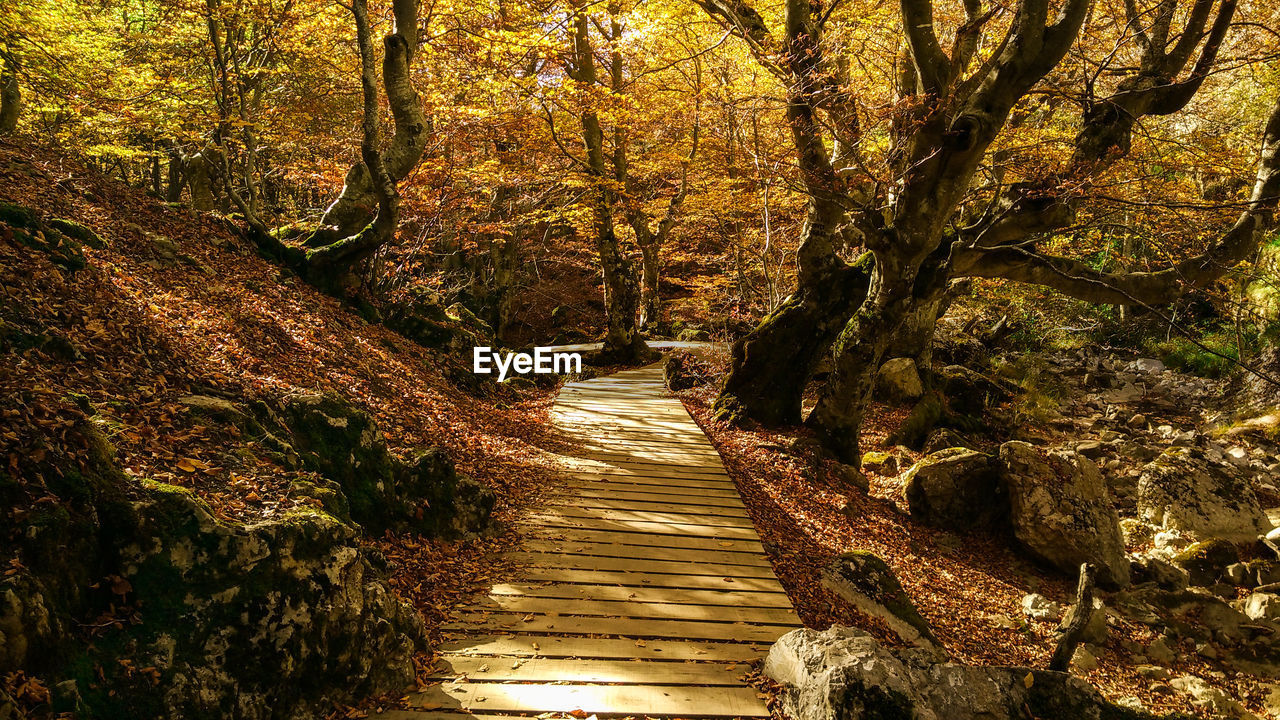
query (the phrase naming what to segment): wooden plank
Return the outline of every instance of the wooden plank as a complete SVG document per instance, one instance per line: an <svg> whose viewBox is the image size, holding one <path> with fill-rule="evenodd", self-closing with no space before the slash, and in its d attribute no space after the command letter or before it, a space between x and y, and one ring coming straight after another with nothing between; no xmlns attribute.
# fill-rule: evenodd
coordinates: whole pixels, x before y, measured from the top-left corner
<svg viewBox="0 0 1280 720"><path fill-rule="evenodd" d="M567 493L581 492L609 496L624 493L672 496L689 498L689 502L708 503L728 502L736 506L742 506L741 500L736 488L722 487L703 488L691 487L672 487L666 479L656 484L635 481L627 476L577 474L576 479L569 480L557 491Z"/></svg>
<svg viewBox="0 0 1280 720"><path fill-rule="evenodd" d="M749 516L744 507L698 505L682 502L677 498L670 498L668 502L643 501L627 499L612 499L587 496L565 496L553 496L547 502L548 506L559 508L563 507L584 509L647 513L674 513L704 517L735 518L749 520Z"/></svg>
<svg viewBox="0 0 1280 720"><path fill-rule="evenodd" d="M522 570L522 580L533 582L578 582L592 584L617 584L631 586L667 587L698 589L720 589L728 583L739 589L755 591L776 592L783 590L774 576L762 577L737 577L710 575L646 573L542 567Z"/></svg>
<svg viewBox="0 0 1280 720"><path fill-rule="evenodd" d="M750 665L743 663L713 663L686 661L652 661L538 658L513 660L508 659L448 656L440 658L428 678L452 680L464 675L467 683L488 682L543 682L643 684L693 686L743 686L743 675L750 670Z"/></svg>
<svg viewBox="0 0 1280 720"><path fill-rule="evenodd" d="M523 529L527 538L554 539L566 542L594 542L677 548L717 550L763 554L763 546L758 540L722 539L641 533L625 533L558 527L545 527L530 525Z"/></svg>
<svg viewBox="0 0 1280 720"><path fill-rule="evenodd" d="M604 585L503 583L491 587L489 594L544 598L647 602L697 605L754 607L791 608L791 604L786 594L779 592L749 592L727 587L723 590L700 590ZM572 614L574 606L569 604L564 611Z"/></svg>
<svg viewBox="0 0 1280 720"><path fill-rule="evenodd" d="M553 512L530 512L521 517L521 524L535 524L550 528L568 528L623 533L674 535L699 538L754 540L759 537L753 527L729 527L716 525L632 520L608 520L579 517L568 517L562 514Z"/></svg>
<svg viewBox="0 0 1280 720"><path fill-rule="evenodd" d="M674 510L652 511L641 509L630 509L602 508L577 504L569 505L546 505L539 510L547 514L565 518L591 519L622 522L651 522L667 524L683 524L710 527L754 528L752 521L744 515L736 517L704 513L685 513Z"/></svg>
<svg viewBox="0 0 1280 720"><path fill-rule="evenodd" d="M710 484L715 483L731 488L735 487L731 478L722 470L714 468L689 468L660 463L593 462L585 459L563 459L561 470L566 474L572 475L577 473L623 477L634 477L657 478L666 480L699 481Z"/></svg>
<svg viewBox="0 0 1280 720"><path fill-rule="evenodd" d="M580 711L585 713L645 716L660 715L677 715L683 717L768 717L770 713L751 687L734 687L682 688L670 686L586 685L467 683L463 684L444 684L410 696L409 704L437 708L462 708L470 711L499 712L544 712L549 708L563 712Z"/></svg>
<svg viewBox="0 0 1280 720"><path fill-rule="evenodd" d="M677 489L673 492L664 493L654 489L644 489L643 485L633 490L620 489L619 485L604 484L600 487L586 487L584 483L576 483L562 489L559 493L551 496L553 500L595 500L623 502L630 501L646 504L674 503L691 507L719 508L746 512L743 503L735 497L708 495L694 495Z"/></svg>
<svg viewBox="0 0 1280 720"><path fill-rule="evenodd" d="M620 659L664 659L669 660L746 661L761 659L767 652L767 647L721 642L693 642L662 640L650 640L639 643L630 639L530 636L514 635L486 635L447 640L438 646L439 651L448 655L523 657Z"/></svg>
<svg viewBox="0 0 1280 720"><path fill-rule="evenodd" d="M656 474L635 474L615 472L587 471L568 471L563 473L574 482L600 484L606 484L617 487L629 487L651 489L656 492L663 488L670 492L687 492L691 494L703 494L727 497L739 497L736 486L730 481L710 478L677 478Z"/></svg>
<svg viewBox="0 0 1280 720"><path fill-rule="evenodd" d="M662 468L670 472L700 473L720 475L724 474L722 463L718 460L708 460L695 462L686 462L682 459L673 458L669 459L646 458L620 452L584 451L586 452L575 452L574 457L590 461L600 462L623 467L648 468Z"/></svg>
<svg viewBox="0 0 1280 720"><path fill-rule="evenodd" d="M602 558L627 558L631 559L676 561L694 564L742 565L765 568L772 567L766 557L752 553L666 548L626 545L614 543L578 543L532 539L520 546L522 552L588 556Z"/></svg>
<svg viewBox="0 0 1280 720"><path fill-rule="evenodd" d="M633 638L661 638L686 641L726 641L762 644L771 643L795 627L779 625L762 625L653 619L595 617L568 617L503 613L460 613L455 620L442 624L442 630L463 632L468 631L489 634L497 632L541 633L562 636L570 634L615 636Z"/></svg>
<svg viewBox="0 0 1280 720"><path fill-rule="evenodd" d="M492 612L539 613L562 617L600 616L645 619L672 619L730 623L739 622L758 624L799 625L799 619L791 608L761 608L726 605L684 605L675 603L601 600L576 600L568 604L561 599L500 595L493 595L481 598L465 605L462 609L472 612Z"/></svg>

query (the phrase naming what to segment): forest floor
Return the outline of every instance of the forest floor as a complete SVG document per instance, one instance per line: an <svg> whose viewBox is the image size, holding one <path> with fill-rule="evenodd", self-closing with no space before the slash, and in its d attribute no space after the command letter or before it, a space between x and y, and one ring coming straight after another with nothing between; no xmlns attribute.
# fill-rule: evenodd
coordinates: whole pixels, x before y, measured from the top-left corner
<svg viewBox="0 0 1280 720"><path fill-rule="evenodd" d="M806 626L820 628L839 623L869 629L886 645L901 645L901 640L882 623L860 614L823 585L822 574L838 554L855 550L871 552L886 560L952 657L962 663L1047 667L1055 645L1057 621L1029 619L1022 613L1022 598L1034 592L1066 605L1074 595L1075 579L1045 568L1020 555L1005 536L993 534L955 534L912 521L901 498L902 475L867 471L870 493L850 492L841 477L842 467L831 460L813 463L804 449L809 434L804 429L737 428L712 419L711 409L716 393L713 384L680 392L687 408L712 439L745 500L774 568ZM1157 637L1147 626L1122 622L1114 625L1096 669L1081 674L1111 700L1138 699L1149 711L1188 712L1188 698L1138 672L1144 660L1134 651ZM1140 399L1153 425L1171 422L1174 427L1193 428L1222 415L1224 383L1171 373L1175 380ZM1081 386L1068 384L1052 420L1025 424L1019 437L1045 447L1091 440L1090 419L1096 417L1097 396ZM1173 673L1197 675L1265 717L1266 698L1277 688L1259 678L1197 656L1183 656ZM875 404L863 429L863 448L890 451L903 472L922 455L885 441L905 416L907 409ZM1136 475L1135 467L1127 463L1104 469L1108 473ZM1149 442L1165 448L1169 444L1154 436ZM1277 504L1263 489L1263 504Z"/></svg>

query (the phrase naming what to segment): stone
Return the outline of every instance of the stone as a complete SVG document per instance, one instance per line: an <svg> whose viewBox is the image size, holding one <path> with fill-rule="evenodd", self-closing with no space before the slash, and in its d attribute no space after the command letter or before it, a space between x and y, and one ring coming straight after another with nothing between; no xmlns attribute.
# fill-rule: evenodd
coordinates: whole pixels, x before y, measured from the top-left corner
<svg viewBox="0 0 1280 720"><path fill-rule="evenodd" d="M1163 637L1158 637L1146 647L1144 654L1152 661L1160 665L1168 665L1173 663L1176 659L1176 653L1169 646Z"/></svg>
<svg viewBox="0 0 1280 720"><path fill-rule="evenodd" d="M1084 644L1076 647L1070 662L1073 668L1083 673L1089 673L1098 668L1098 661L1094 654Z"/></svg>
<svg viewBox="0 0 1280 720"><path fill-rule="evenodd" d="M989 377L962 365L946 365L937 374L936 383L946 398L948 405L955 413L971 417L979 417L987 408L1008 400L1011 396L1010 391L996 381Z"/></svg>
<svg viewBox="0 0 1280 720"><path fill-rule="evenodd" d="M870 491L870 480L861 470L851 465L841 464L839 474L839 480L842 485L841 490L850 490L864 494Z"/></svg>
<svg viewBox="0 0 1280 720"><path fill-rule="evenodd" d="M1148 423L1146 416L1140 413L1136 413L1130 417L1126 424L1130 429L1141 430L1146 428Z"/></svg>
<svg viewBox="0 0 1280 720"><path fill-rule="evenodd" d="M914 519L939 527L958 530L978 528L990 528L1003 521L1008 515L1008 502L999 482L998 468L992 456L964 448L949 448L926 456L910 468L905 475L902 494L909 512Z"/></svg>
<svg viewBox="0 0 1280 720"><path fill-rule="evenodd" d="M870 471L885 475L896 475L899 470L897 457L890 452L880 451L869 451L862 454L861 461L861 468L865 471Z"/></svg>
<svg viewBox="0 0 1280 720"><path fill-rule="evenodd" d="M1107 703L1086 681L1068 674L1021 667L970 666L941 661L935 653L919 648L892 650L882 647L869 633L838 625L826 630L800 629L784 635L771 647L763 672L782 686L781 711L795 720L1022 720L1030 716L1043 720L1138 720L1152 716Z"/></svg>
<svg viewBox="0 0 1280 720"><path fill-rule="evenodd" d="M1164 363L1158 359L1146 358L1141 358L1134 361L1131 366L1134 372L1146 374L1153 374L1165 372L1166 368Z"/></svg>
<svg viewBox="0 0 1280 720"><path fill-rule="evenodd" d="M1045 454L1025 442L1011 441L1001 446L999 455L1010 506L1010 518L1015 537L1034 556L1074 577L1084 562L1095 564L1099 584L1112 589L1129 584L1129 570L1118 516L1108 497L1097 467L1088 459L1071 452L1053 451Z"/></svg>
<svg viewBox="0 0 1280 720"><path fill-rule="evenodd" d="M1135 583L1152 583L1165 590L1177 591L1185 589L1189 586L1189 577L1186 571L1157 557L1146 556L1133 559L1130 564L1131 580Z"/></svg>
<svg viewBox="0 0 1280 720"><path fill-rule="evenodd" d="M1280 619L1280 595L1268 592L1256 592L1251 594L1244 600L1242 610L1246 616L1254 620L1275 620Z"/></svg>
<svg viewBox="0 0 1280 720"><path fill-rule="evenodd" d="M877 399L888 402L899 403L916 400L924 394L924 388L914 358L893 358L884 362L877 373L874 386L874 395Z"/></svg>
<svg viewBox="0 0 1280 720"><path fill-rule="evenodd" d="M1023 597L1021 604L1023 614L1033 619L1058 621L1063 617L1064 610L1062 605L1036 593L1032 593Z"/></svg>
<svg viewBox="0 0 1280 720"><path fill-rule="evenodd" d="M1197 708L1236 720L1260 720L1257 716L1250 712L1245 707L1222 691L1214 688L1202 678L1190 675L1185 675L1171 680L1169 683L1174 689L1191 697L1191 704Z"/></svg>
<svg viewBox="0 0 1280 720"><path fill-rule="evenodd" d="M1215 584L1223 577L1227 567L1239 561L1239 550L1233 543L1220 539L1212 539L1191 544L1172 558L1172 563L1186 572L1190 584L1201 587L1207 587Z"/></svg>
<svg viewBox="0 0 1280 720"><path fill-rule="evenodd" d="M1170 678L1171 674L1167 668L1156 665L1140 664L1135 667L1135 671L1141 676L1148 679L1159 680L1166 680Z"/></svg>
<svg viewBox="0 0 1280 720"><path fill-rule="evenodd" d="M410 530L434 536L457 537L480 533L488 527L495 497L489 489L456 472L448 457L439 449L424 449L407 464L392 456L372 416L335 394L293 396L285 400L281 413L293 446L304 465L337 484L346 499L350 517L369 533L377 536L389 529Z"/></svg>
<svg viewBox="0 0 1280 720"><path fill-rule="evenodd" d="M1248 542L1271 531L1273 527L1247 480L1203 459L1193 449L1170 449L1145 467L1138 483L1137 511L1140 517L1167 529L1176 529L1205 538L1221 538L1238 542Z"/></svg>
<svg viewBox="0 0 1280 720"><path fill-rule="evenodd" d="M1097 441L1085 441L1076 444L1075 450L1078 454L1093 460L1097 460L1105 453L1105 449L1102 443Z"/></svg>
<svg viewBox="0 0 1280 720"><path fill-rule="evenodd" d="M1088 621L1079 637L1082 642L1100 646L1106 642L1110 634L1107 618L1107 610L1101 601L1095 598ZM1078 605L1073 604L1068 607L1059 624L1059 632L1065 631L1074 621L1080 609Z"/></svg>
<svg viewBox="0 0 1280 720"><path fill-rule="evenodd" d="M880 557L867 552L855 551L839 555L823 573L823 585L864 614L883 621L906 642L928 648L940 647L928 623L919 612L891 569Z"/></svg>
<svg viewBox="0 0 1280 720"><path fill-rule="evenodd" d="M973 442L959 433L949 428L938 428L929 435L923 446L923 452L929 455L940 450L957 447L964 448L973 448Z"/></svg>

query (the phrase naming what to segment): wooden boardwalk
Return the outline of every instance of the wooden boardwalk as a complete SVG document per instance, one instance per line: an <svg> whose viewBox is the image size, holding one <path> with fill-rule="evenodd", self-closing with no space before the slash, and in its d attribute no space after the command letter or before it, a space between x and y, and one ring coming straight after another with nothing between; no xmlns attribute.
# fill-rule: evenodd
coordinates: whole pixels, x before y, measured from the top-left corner
<svg viewBox="0 0 1280 720"><path fill-rule="evenodd" d="M410 697L413 709L389 712L379 717L421 720L456 720L470 716L491 718L558 713L581 718L591 715L630 717L769 717L764 703L743 678L749 662L763 657L772 641L800 624L764 553L758 535L715 450L678 400L665 395L661 367L653 366L566 385L555 404L553 421L580 440L580 452L565 461L570 482L523 520L527 543L513 556L523 566L514 581L493 587L488 596L464 608L445 629L451 636L435 675L442 683Z"/></svg>

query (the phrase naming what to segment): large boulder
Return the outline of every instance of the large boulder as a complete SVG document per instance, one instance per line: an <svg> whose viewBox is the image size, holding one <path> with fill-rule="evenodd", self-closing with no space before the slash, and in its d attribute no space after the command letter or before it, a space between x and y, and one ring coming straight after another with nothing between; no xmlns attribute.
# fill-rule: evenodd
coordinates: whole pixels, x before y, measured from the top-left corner
<svg viewBox="0 0 1280 720"><path fill-rule="evenodd" d="M1045 453L1025 442L1011 441L1001 446L999 454L1010 505L1010 519L1015 536L1032 554L1051 565L1074 575L1083 562L1095 565L1099 583L1112 589L1129 584L1129 568L1118 516L1108 497L1098 469L1090 460L1071 451L1057 450Z"/></svg>
<svg viewBox="0 0 1280 720"><path fill-rule="evenodd" d="M928 524L949 529L989 528L1004 521L1008 516L1008 500L999 481L999 469L994 457L987 454L961 447L953 447L932 453L923 458L908 470L903 487L903 498L912 517Z"/></svg>
<svg viewBox="0 0 1280 720"><path fill-rule="evenodd" d="M379 568L385 561L361 548L357 528L320 510L303 507L254 525L222 520L187 489L128 477L121 470L110 445L88 420L75 427L83 451L74 457L54 451L38 463L42 476L58 480L47 485L50 500L24 516L15 569L0 580L0 674L18 670L42 676L54 687L53 710L88 718L148 717L312 718L363 695L401 691L415 680L414 654L426 644L425 629L417 612L394 595Z"/></svg>
<svg viewBox="0 0 1280 720"><path fill-rule="evenodd" d="M1087 682L1067 674L1021 667L981 667L939 661L935 653L924 649L889 650L883 647L869 634L853 628L836 626L824 631L802 629L786 634L772 647L765 663L764 673L782 685L782 711L795 720L1022 720L1031 716L1042 720L1137 720L1150 715L1108 704Z"/></svg>
<svg viewBox="0 0 1280 720"><path fill-rule="evenodd" d="M903 357L888 360L882 364L875 378L874 391L876 399L896 403L916 400L924 394L924 387L914 359Z"/></svg>
<svg viewBox="0 0 1280 720"><path fill-rule="evenodd" d="M426 644L425 628L418 613L392 593L358 544L357 530L319 510L299 510L278 519L246 526L218 520L207 506L185 489L147 482L136 541L123 548L122 589L142 610L142 623L103 638L97 650L128 656L134 667L153 667L153 675L134 677L127 668L104 666L117 676L104 685L91 676L77 677L85 703L101 717L312 717L330 705L370 693L398 691L414 684L414 653Z"/></svg>
<svg viewBox="0 0 1280 720"><path fill-rule="evenodd" d="M1192 534L1204 539L1220 538L1238 542L1252 541L1271 530L1273 526L1260 504L1247 478L1209 461L1193 448L1171 448L1145 467L1138 483L1137 509L1139 516L1155 525Z"/></svg>
<svg viewBox="0 0 1280 720"><path fill-rule="evenodd" d="M284 401L282 414L292 446L305 466L339 485L351 518L375 536L387 530L410 530L432 535L457 536L479 532L487 527L495 499L491 490L456 472L448 457L437 448L425 451L408 464L392 456L372 416L335 394L311 395L292 396Z"/></svg>

